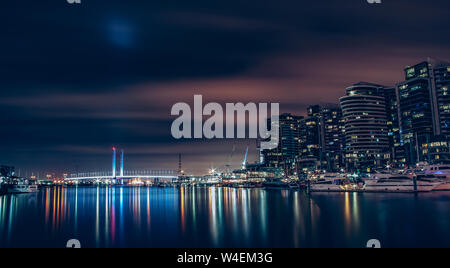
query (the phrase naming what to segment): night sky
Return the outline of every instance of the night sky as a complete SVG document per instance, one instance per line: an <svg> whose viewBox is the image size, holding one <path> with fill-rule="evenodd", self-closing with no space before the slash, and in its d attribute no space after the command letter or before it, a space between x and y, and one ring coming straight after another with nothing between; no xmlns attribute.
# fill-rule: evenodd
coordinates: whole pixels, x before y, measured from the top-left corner
<svg viewBox="0 0 450 268"><path fill-rule="evenodd" d="M82 5L70 5L64 0L41 1L37 0L2 1L0 12L1 37L0 48L0 164L14 165L23 171L62 172L108 170L110 166L110 150L113 145L126 150L126 169L177 169L179 152L183 154L183 167L189 173L205 173L210 166L224 166L235 142L237 147L233 162L236 169L242 160L246 146L250 145L250 161L256 161L255 141L176 141L170 135L170 126L175 117L170 117L170 108L177 102L193 103L193 94L203 94L205 102L279 102L282 111L302 115L309 104L337 103L348 85L361 81L392 85L403 80L403 68L431 57L450 60L449 0L385 0L379 5L368 4L366 0L323 0L311 1L291 0L165 1L82 0Z"/></svg>

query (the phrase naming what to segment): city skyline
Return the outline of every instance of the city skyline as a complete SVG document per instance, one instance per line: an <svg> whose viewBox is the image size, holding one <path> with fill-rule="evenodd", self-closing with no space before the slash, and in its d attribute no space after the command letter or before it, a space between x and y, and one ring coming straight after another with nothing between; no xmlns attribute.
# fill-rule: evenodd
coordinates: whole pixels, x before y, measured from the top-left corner
<svg viewBox="0 0 450 268"><path fill-rule="evenodd" d="M39 13L31 14L22 21L11 19L20 9L12 3L7 4L5 18L9 19L5 40L14 36L15 42L4 42L0 47L5 56L0 68L4 75L0 82L0 86L5 89L0 94L0 122L5 127L2 135L0 163L11 165L23 170L38 171L53 170L61 172L76 169L97 170L96 166L109 168L109 149L114 145L126 149L131 169L178 169L178 154L183 154L183 165L187 172L197 174L205 173L212 165L220 166L226 163L235 141L174 141L170 135L170 107L180 101L191 102L195 94L202 94L208 102L279 102L281 111L306 116L306 108L312 104L337 103L350 85L363 80L392 87L404 80L403 69L432 57L444 60L450 59L449 36L445 31L435 29L437 25L444 25L448 1L440 1L442 9L416 1L399 1L395 3L383 3L382 7L373 7L362 1L347 3L315 3L307 7L287 1L289 8L275 7L281 15L273 15L274 6L262 3L258 12L253 11L250 6L233 2L221 7L210 3L200 12L195 13L182 3L177 9L166 5L140 2L137 6L128 6L124 14L115 1L108 6L97 7L95 2L75 8L61 4L51 8L46 3L30 4ZM250 146L249 163L258 160L254 141L238 141L233 165L237 167L241 164L246 146ZM408 17L421 14L425 21L413 30L407 25L415 20ZM152 13L148 16L138 9L143 6L151 7ZM240 15L233 14L233 8L239 6L242 11ZM414 35L418 27L422 32L421 37ZM63 17L70 18L70 22L60 23ZM40 33L40 40L35 40L35 33ZM40 14L51 16L45 21Z"/></svg>
<svg viewBox="0 0 450 268"><path fill-rule="evenodd" d="M284 111L281 115L282 120L285 120L286 116L293 118L299 122L311 120L319 120L317 123L319 125L324 124L319 122L321 117L324 109L328 112L333 111L340 113L342 113L341 107L342 103L339 103L339 98L336 103L329 102L327 103L313 104L309 106L305 109L303 113L294 114L288 111ZM260 162L260 155L264 152L260 152L257 147L257 140L253 139L247 139L243 142L236 139L221 140L225 143L233 144L234 147L233 151L239 150L243 146L247 146L247 151L250 147L254 149L255 153L254 161L250 161L247 163L251 164ZM20 168L15 172L22 176L26 175L30 176L32 173L35 177L39 173L43 177L47 174L52 174L56 172L54 175L60 176L63 173L85 173L105 172L109 172L107 168L101 171L97 170L89 170L84 167L77 166L74 170L65 170L61 171L42 172L38 171L38 173L31 171L27 170L20 174L21 170ZM346 88L348 95L348 91L361 86L366 86L383 89L384 90L394 90L397 92L405 82L398 82L394 84L397 85L392 87L388 86L375 84L368 82L362 81ZM223 161L218 163L211 162L211 168L205 169L203 173L189 173L190 168L188 167L182 169L187 170L186 175L203 175L208 173L212 169L220 171L225 171L227 163L227 161ZM333 156L343 157L341 158L342 163L335 163L336 167L335 169L327 168L323 168L329 170L329 171L345 169L345 163L344 159L345 149L341 147L341 151L337 150ZM318 152L326 151L327 144L325 144L319 139L325 139L324 128L316 133L312 133L313 136L318 134L318 138L317 142L311 142L318 145L319 145ZM406 73L408 69L415 68L422 66L424 62L434 61L446 64L446 66L450 66L448 62L443 61L432 58L428 58L427 61L420 62L414 65L408 65L403 68ZM238 155L238 160L231 162L231 167L235 169L239 169L243 163L239 158L242 156ZM216 142L220 143L222 141L219 139L214 139L210 140L202 139L196 142L203 143L214 143ZM176 172L176 167L170 167L175 165L175 163L169 163L166 170ZM153 170L146 167L141 167L136 170L142 170L146 172ZM341 127L345 129L345 122L336 123ZM394 120L399 120L397 127L399 128L402 123L399 118ZM183 155L179 154L175 156L178 161L181 161L182 160L178 158ZM276 165L273 167L280 167L285 168L286 163L280 166ZM156 168L152 171L157 172L164 169L161 169ZM124 154L123 156L124 149L120 149L122 154L121 156L123 160ZM304 128L307 132L307 127L304 125L300 128ZM112 147L113 151L117 150L115 145ZM263 163L267 165L272 166L274 165L267 163ZM395 91L394 96L388 96L395 99ZM340 98L341 102L346 96ZM381 93L389 95L393 93ZM302 156L299 154L294 156L297 157ZM339 137L345 139L345 132L343 137ZM294 153L292 148L290 154ZM121 169L123 169L123 165L121 162ZM384 164L379 167L385 167L385 164ZM251 146L250 144L254 144L256 146ZM117 173L119 170L117 167L116 169ZM400 136L395 138L401 139ZM103 166L104 162L99 165ZM248 159L252 159L251 155ZM281 155L284 155L280 150ZM276 163L280 160L275 160ZM382 106L385 105L384 101ZM340 120L340 116L337 120ZM298 146L297 144L292 146ZM298 159L294 161L298 162ZM317 169L317 165L316 167L313 169ZM380 126L383 127L388 127L386 126ZM345 140L344 143L344 147L345 147ZM176 164L181 164L177 162ZM397 113L397 110L394 111ZM389 117L389 114L386 115Z"/></svg>

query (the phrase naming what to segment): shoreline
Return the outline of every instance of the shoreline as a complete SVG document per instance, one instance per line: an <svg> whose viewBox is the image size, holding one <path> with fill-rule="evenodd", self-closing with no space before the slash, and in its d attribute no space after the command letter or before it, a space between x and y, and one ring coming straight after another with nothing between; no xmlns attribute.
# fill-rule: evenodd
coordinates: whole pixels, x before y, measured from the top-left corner
<svg viewBox="0 0 450 268"><path fill-rule="evenodd" d="M422 194L429 193L450 192L450 190L444 190L422 191L376 191L354 190L309 190L305 188L279 187L235 187L226 185L184 185L158 186L153 186L121 185L77 185L79 186L71 185L55 185L51 186L43 186L39 189L51 188L55 187L74 188L98 188L96 187L107 188L115 187L124 188L158 188L162 189L169 188L179 188L183 187L192 188L208 188L212 187L219 188L242 189L250 189L273 190L287 190L304 192L308 194L321 193L352 193L365 194L363 193L372 194ZM0 190L0 196L8 195L25 194L29 193L8 193L7 188L3 184Z"/></svg>

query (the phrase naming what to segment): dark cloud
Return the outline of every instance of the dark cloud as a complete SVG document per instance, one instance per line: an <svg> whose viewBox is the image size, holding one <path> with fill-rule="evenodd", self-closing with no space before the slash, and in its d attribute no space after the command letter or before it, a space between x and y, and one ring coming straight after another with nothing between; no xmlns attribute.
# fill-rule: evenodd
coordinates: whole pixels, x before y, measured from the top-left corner
<svg viewBox="0 0 450 268"><path fill-rule="evenodd" d="M170 135L170 108L176 101L191 102L194 94L204 94L205 101L230 102L280 102L283 112L303 114L307 105L314 103L335 103L348 85L363 80L392 85L402 80L402 67L433 57L450 60L450 35L448 30L450 2L446 0L384 0L382 5L369 5L366 0L280 1L153 1L83 0L81 5L68 5L65 0L43 1L5 1L0 12L2 41L0 45L0 121L1 127L0 162L17 165L30 170L85 170L109 167L109 149L113 144L127 148L130 168L177 168L177 153L184 153L186 169L200 174L213 164L223 166L235 142L242 155L247 145L251 147L251 161L257 159L253 141L214 141L210 142L174 141ZM236 167L242 160L240 155L232 161Z"/></svg>

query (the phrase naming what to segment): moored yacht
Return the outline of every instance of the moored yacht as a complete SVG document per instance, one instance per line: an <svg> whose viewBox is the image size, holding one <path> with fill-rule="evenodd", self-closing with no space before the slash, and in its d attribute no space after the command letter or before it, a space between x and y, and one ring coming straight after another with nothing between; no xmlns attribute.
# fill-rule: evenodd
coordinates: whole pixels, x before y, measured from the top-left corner
<svg viewBox="0 0 450 268"><path fill-rule="evenodd" d="M450 165L441 165L443 164L429 165L428 163L424 162L419 162L416 167L414 167L407 169L404 173L404 174L408 174L433 175L440 178L450 179Z"/></svg>
<svg viewBox="0 0 450 268"><path fill-rule="evenodd" d="M429 165L426 163L419 163L415 169L410 169L405 172L408 174L412 174L416 175L423 180L427 180L432 182L439 183L432 191L450 191L450 165L437 164L435 165Z"/></svg>
<svg viewBox="0 0 450 268"><path fill-rule="evenodd" d="M445 177L433 175L421 174L419 175L417 175L418 180L421 181L426 181L435 183L438 185L431 191L450 191L450 180Z"/></svg>
<svg viewBox="0 0 450 268"><path fill-rule="evenodd" d="M357 191L360 189L358 185L350 182L350 181L346 176L338 174L331 173L327 173L319 176L319 177L310 180L310 190L313 192L338 192Z"/></svg>
<svg viewBox="0 0 450 268"><path fill-rule="evenodd" d="M31 193L38 192L39 190L37 185L18 184L12 186L8 189L8 193L16 194L25 193Z"/></svg>
<svg viewBox="0 0 450 268"><path fill-rule="evenodd" d="M446 165L428 165L422 167L423 172L428 175L433 175L437 177L448 179L450 179L450 166Z"/></svg>
<svg viewBox="0 0 450 268"><path fill-rule="evenodd" d="M442 182L430 180L419 176L413 175L384 174L379 173L373 174L370 178L365 180L364 191L367 192L387 192L402 193L425 192L429 192L434 190L434 189L442 184Z"/></svg>
<svg viewBox="0 0 450 268"><path fill-rule="evenodd" d="M450 191L450 183L449 181L445 181L447 182L444 182L436 186L433 190L434 191Z"/></svg>

